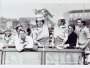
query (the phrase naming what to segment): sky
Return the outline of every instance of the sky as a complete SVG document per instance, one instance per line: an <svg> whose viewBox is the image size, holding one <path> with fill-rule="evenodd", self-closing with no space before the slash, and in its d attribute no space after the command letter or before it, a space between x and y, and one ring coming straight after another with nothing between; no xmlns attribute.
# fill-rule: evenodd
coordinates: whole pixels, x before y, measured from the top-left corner
<svg viewBox="0 0 90 68"><path fill-rule="evenodd" d="M63 16L64 13L68 11L73 10L83 9L83 4L84 4L84 8L86 9L90 9L89 5L90 7L90 3L86 4L88 3L43 3L37 2L32 2L29 0L1 0L0 11L0 15L7 18L13 18L28 17L34 17L35 16L34 11L34 9L43 8L45 8L49 10L52 15L54 15L54 20L58 19L59 16ZM32 0L34 1L36 0Z"/></svg>

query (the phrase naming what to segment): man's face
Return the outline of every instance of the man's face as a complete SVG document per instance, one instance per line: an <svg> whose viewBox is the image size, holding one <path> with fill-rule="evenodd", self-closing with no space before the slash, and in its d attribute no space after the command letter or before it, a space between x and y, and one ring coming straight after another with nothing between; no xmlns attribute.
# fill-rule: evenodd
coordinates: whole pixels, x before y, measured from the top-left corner
<svg viewBox="0 0 90 68"><path fill-rule="evenodd" d="M69 35L70 34L73 32L74 32L74 30L70 25L68 28Z"/></svg>
<svg viewBox="0 0 90 68"><path fill-rule="evenodd" d="M5 34L6 36L10 36L11 35L11 31L6 31Z"/></svg>
<svg viewBox="0 0 90 68"><path fill-rule="evenodd" d="M83 21L79 20L77 22L78 26L82 27L81 26L84 24L80 23Z"/></svg>
<svg viewBox="0 0 90 68"><path fill-rule="evenodd" d="M43 26L43 24L42 20L37 20L37 26L39 27Z"/></svg>
<svg viewBox="0 0 90 68"><path fill-rule="evenodd" d="M64 19L60 19L59 21L58 19L58 23L59 27L61 25L63 25L64 21Z"/></svg>
<svg viewBox="0 0 90 68"><path fill-rule="evenodd" d="M21 32L20 30L19 35L21 39L26 37L26 33L22 31Z"/></svg>
<svg viewBox="0 0 90 68"><path fill-rule="evenodd" d="M20 26L19 28L18 26L18 31L24 28Z"/></svg>

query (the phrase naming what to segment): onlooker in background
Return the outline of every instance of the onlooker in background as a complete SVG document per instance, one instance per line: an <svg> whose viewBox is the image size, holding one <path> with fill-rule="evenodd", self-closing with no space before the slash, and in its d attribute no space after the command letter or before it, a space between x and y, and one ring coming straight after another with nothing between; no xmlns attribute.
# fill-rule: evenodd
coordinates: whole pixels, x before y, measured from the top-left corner
<svg viewBox="0 0 90 68"><path fill-rule="evenodd" d="M30 36L31 32L31 30L32 29L28 28L25 30L27 31L27 35Z"/></svg>
<svg viewBox="0 0 90 68"><path fill-rule="evenodd" d="M82 48L82 49L87 47L90 41L90 35L89 30L86 26L86 22L85 21L81 21L82 22L78 22L78 28L80 29L76 29L76 33L78 34L78 42L77 46L81 48ZM79 21L81 20L77 20Z"/></svg>
<svg viewBox="0 0 90 68"><path fill-rule="evenodd" d="M89 30L86 26L86 21L83 21L79 19L78 22L78 28L80 28L76 30L76 32L78 35L78 40L77 47L78 47L85 50L85 51L90 50L90 45L89 47L90 39L90 35ZM89 59L90 59L90 58L89 57ZM82 61L82 60L81 59L81 61Z"/></svg>
<svg viewBox="0 0 90 68"><path fill-rule="evenodd" d="M24 50L25 49L32 49L34 45L33 44L33 40L31 36L27 36L26 32L23 30L19 30L19 32L18 37L15 37L15 41L14 44L17 50L20 51Z"/></svg>
<svg viewBox="0 0 90 68"><path fill-rule="evenodd" d="M13 37L11 29L7 28L4 33L2 41L0 43L0 48L3 49L5 47L13 46L14 44L14 37Z"/></svg>
<svg viewBox="0 0 90 68"><path fill-rule="evenodd" d="M21 25L17 25L16 30L18 34L19 30L23 29L23 26Z"/></svg>
<svg viewBox="0 0 90 68"><path fill-rule="evenodd" d="M4 31L0 30L0 42L3 38L3 32Z"/></svg>
<svg viewBox="0 0 90 68"><path fill-rule="evenodd" d="M81 28L80 23L81 25L82 19L80 18L78 19L77 20L77 26L75 28L77 29L75 31L78 36L79 36L79 33Z"/></svg>

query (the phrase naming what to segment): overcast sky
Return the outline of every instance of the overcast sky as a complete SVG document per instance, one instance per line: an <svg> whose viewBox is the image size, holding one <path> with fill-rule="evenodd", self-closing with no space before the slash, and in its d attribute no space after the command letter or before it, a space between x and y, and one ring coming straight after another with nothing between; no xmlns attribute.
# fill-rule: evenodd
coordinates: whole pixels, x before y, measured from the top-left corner
<svg viewBox="0 0 90 68"><path fill-rule="evenodd" d="M51 13L52 14L54 15L54 18L58 18L58 16L63 16L64 13L68 11L73 10L83 9L83 3L75 3L77 4L73 3L75 4L71 3L73 4L69 3L68 4L64 3L31 3L30 1L26 0L21 0L23 1L19 0L14 0L16 1L8 0L9 1L5 0L1 0L1 8L0 9L1 9L0 13L1 11L1 16L8 18L12 18L27 17L34 17L35 15L34 16L34 11L32 10L39 8L44 8L48 9ZM86 4L88 3L84 4L84 8L86 9L90 9L90 3Z"/></svg>

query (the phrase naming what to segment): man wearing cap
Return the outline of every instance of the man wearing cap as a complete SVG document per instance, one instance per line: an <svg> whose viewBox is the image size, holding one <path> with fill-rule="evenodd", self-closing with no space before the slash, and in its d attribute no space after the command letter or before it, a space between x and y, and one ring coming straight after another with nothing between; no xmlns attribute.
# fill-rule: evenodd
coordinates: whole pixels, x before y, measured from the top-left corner
<svg viewBox="0 0 90 68"><path fill-rule="evenodd" d="M3 49L4 47L13 46L14 44L14 37L12 35L11 29L9 28L7 28L4 32L3 38L0 44L1 44L0 48Z"/></svg>
<svg viewBox="0 0 90 68"><path fill-rule="evenodd" d="M66 33L67 29L65 25L66 23L64 17L61 17L60 19L59 17L58 24L57 23L54 27L54 40L56 45L60 45L64 40L66 37ZM55 41L58 40L59 39L59 41Z"/></svg>
<svg viewBox="0 0 90 68"><path fill-rule="evenodd" d="M47 40L45 39L49 37L49 33L47 25L45 23L44 17L41 15L39 15L36 19L36 26L37 26L35 30L33 31L33 35L34 43L38 44L40 47L44 47L42 46L44 45L40 44L46 42L44 41L40 43L40 41L45 40Z"/></svg>

